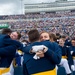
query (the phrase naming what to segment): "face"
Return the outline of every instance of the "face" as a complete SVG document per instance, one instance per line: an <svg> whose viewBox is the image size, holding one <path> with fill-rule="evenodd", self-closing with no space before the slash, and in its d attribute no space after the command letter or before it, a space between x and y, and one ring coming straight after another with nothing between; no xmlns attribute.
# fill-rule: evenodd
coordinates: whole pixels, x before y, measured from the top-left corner
<svg viewBox="0 0 75 75"><path fill-rule="evenodd" d="M10 38L14 40L17 40L18 38L18 33L17 32L13 32L10 34Z"/></svg>
<svg viewBox="0 0 75 75"><path fill-rule="evenodd" d="M40 37L40 41L49 40L50 38L49 39L49 34L45 32L41 34Z"/></svg>
<svg viewBox="0 0 75 75"><path fill-rule="evenodd" d="M59 39L59 44L60 46L64 46L64 45L65 41L64 43L63 39Z"/></svg>
<svg viewBox="0 0 75 75"><path fill-rule="evenodd" d="M74 45L75 47L75 40L73 40L71 42L73 47Z"/></svg>

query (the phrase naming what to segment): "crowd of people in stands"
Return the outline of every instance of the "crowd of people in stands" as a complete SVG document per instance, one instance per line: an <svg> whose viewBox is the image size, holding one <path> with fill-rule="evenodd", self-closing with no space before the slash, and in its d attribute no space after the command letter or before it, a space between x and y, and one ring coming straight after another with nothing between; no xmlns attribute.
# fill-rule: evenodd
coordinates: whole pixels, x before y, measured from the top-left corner
<svg viewBox="0 0 75 75"><path fill-rule="evenodd" d="M74 34L75 32L75 15L74 17L75 13L75 12L68 11L64 11L64 12L45 13L40 14L38 13L33 14L32 12L32 14L18 15L12 15L0 16L0 20L5 20L7 21L3 22L0 21L0 24L7 23L9 26L10 24L11 29L20 30L18 31L22 33L22 34L26 33L25 34L31 29L36 28L40 31L44 30L50 32L54 32L55 34L55 32L59 33L64 34L64 33L69 35L70 36ZM23 37L25 37L24 35ZM12 20L14 21L11 21ZM26 37L27 39L27 36Z"/></svg>

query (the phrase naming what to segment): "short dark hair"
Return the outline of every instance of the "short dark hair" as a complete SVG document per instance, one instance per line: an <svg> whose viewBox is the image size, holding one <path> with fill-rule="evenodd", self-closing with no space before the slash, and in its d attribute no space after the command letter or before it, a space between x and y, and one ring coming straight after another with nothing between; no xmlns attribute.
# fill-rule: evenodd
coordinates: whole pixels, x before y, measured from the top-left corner
<svg viewBox="0 0 75 75"><path fill-rule="evenodd" d="M38 40L39 40L40 35L37 29L32 29L34 30L30 30L28 33L29 40L30 42L34 42Z"/></svg>
<svg viewBox="0 0 75 75"><path fill-rule="evenodd" d="M3 28L2 30L2 34L11 34L12 30L8 28Z"/></svg>
<svg viewBox="0 0 75 75"><path fill-rule="evenodd" d="M61 38L66 38L66 36L64 35L62 35Z"/></svg>

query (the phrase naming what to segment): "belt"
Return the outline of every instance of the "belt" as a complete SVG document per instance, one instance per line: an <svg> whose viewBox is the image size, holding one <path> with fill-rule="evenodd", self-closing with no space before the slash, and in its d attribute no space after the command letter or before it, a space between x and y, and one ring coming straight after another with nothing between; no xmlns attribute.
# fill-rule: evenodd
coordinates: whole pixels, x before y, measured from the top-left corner
<svg viewBox="0 0 75 75"><path fill-rule="evenodd" d="M73 59L75 59L75 56L73 56Z"/></svg>
<svg viewBox="0 0 75 75"><path fill-rule="evenodd" d="M30 74L33 75L56 75L56 69L53 69L53 70L42 72L34 74Z"/></svg>
<svg viewBox="0 0 75 75"><path fill-rule="evenodd" d="M67 59L67 56L62 56L62 58Z"/></svg>
<svg viewBox="0 0 75 75"><path fill-rule="evenodd" d="M10 68L0 68L0 75L1 75L10 71Z"/></svg>

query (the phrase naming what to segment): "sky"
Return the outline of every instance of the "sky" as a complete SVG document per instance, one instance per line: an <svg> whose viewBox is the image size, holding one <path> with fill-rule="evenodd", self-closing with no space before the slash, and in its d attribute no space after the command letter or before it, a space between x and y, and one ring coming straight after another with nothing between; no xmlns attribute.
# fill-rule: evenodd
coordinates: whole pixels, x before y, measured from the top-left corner
<svg viewBox="0 0 75 75"><path fill-rule="evenodd" d="M44 3L55 2L55 0L0 0L0 15L11 15L24 14L24 4L28 4L39 3ZM71 1L75 1L75 0L68 0Z"/></svg>

